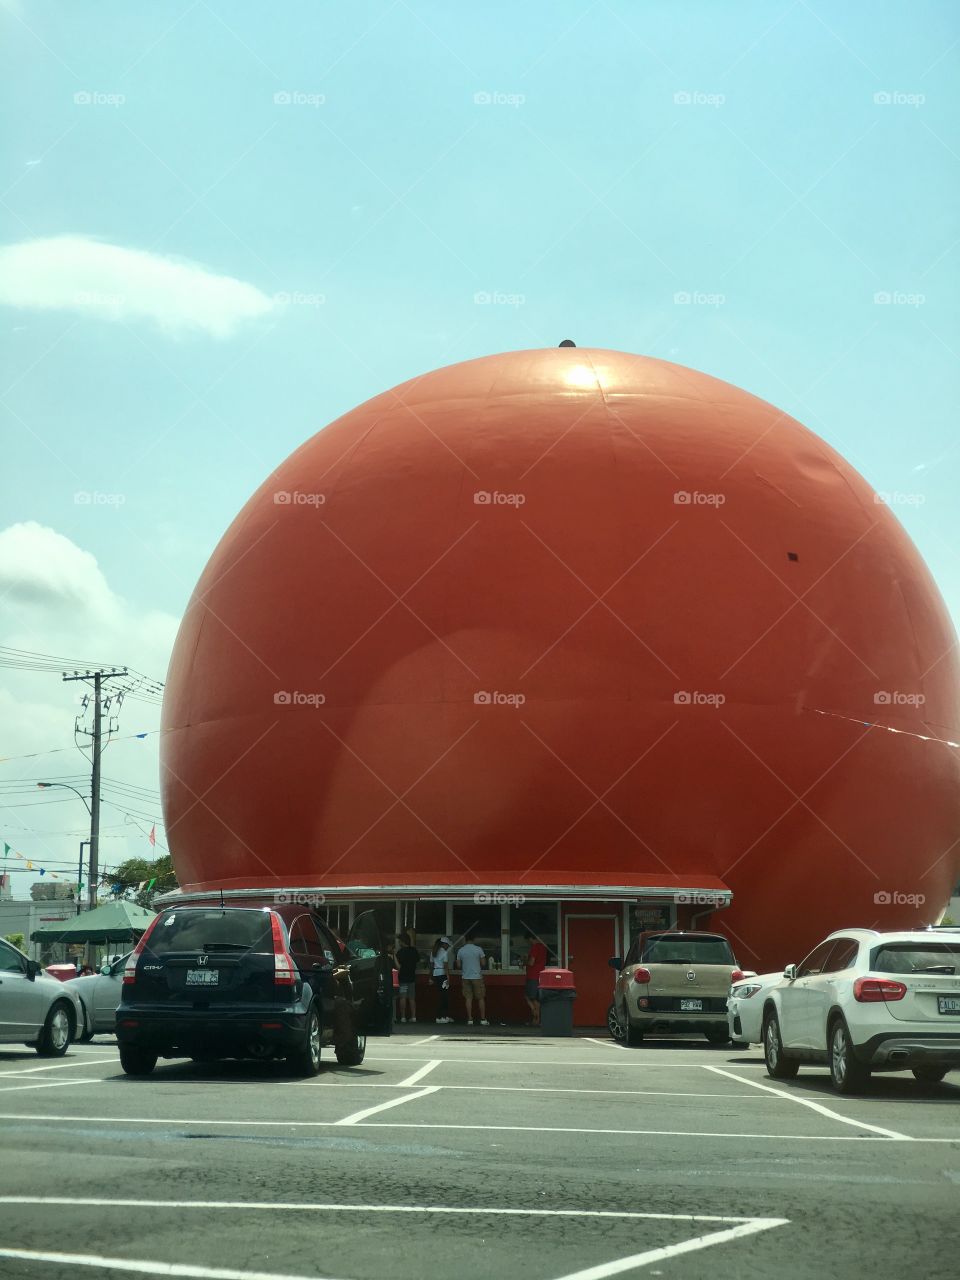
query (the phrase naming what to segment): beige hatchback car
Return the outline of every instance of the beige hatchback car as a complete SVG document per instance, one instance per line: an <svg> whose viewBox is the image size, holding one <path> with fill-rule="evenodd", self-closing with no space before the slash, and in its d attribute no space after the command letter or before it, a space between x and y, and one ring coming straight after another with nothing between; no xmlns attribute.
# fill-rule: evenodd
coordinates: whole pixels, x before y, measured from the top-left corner
<svg viewBox="0 0 960 1280"><path fill-rule="evenodd" d="M728 939L724 935L672 930L640 933L634 941L625 959L614 956L609 963L618 972L613 1001L608 1014L608 1027L613 1038L632 1046L641 1043L646 1034L682 1031L702 1031L712 1044L726 1044L729 1040L727 998L732 984L745 976L738 967Z"/></svg>

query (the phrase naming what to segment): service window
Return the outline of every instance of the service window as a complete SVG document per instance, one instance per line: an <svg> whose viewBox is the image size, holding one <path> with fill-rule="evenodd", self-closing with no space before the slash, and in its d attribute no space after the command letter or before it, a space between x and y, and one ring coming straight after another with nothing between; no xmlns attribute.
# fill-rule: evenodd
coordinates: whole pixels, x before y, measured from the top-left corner
<svg viewBox="0 0 960 1280"><path fill-rule="evenodd" d="M544 902L530 903L509 906L509 966L514 969L523 967L530 946L524 934L530 932L547 947L547 965L557 965L558 925L557 903Z"/></svg>
<svg viewBox="0 0 960 1280"><path fill-rule="evenodd" d="M320 913L322 918L337 935L345 936L349 930L350 910L348 902L332 903L320 909Z"/></svg>
<svg viewBox="0 0 960 1280"><path fill-rule="evenodd" d="M455 957L466 941L468 934L474 933L474 940L485 952L488 966L492 957L499 967L501 960L501 925L502 913L500 905L490 904L455 904L453 908L453 930L452 937Z"/></svg>
<svg viewBox="0 0 960 1280"><path fill-rule="evenodd" d="M421 949L431 949L435 940L447 933L447 906L446 901L419 901L415 904L416 908L413 932L416 936L417 944Z"/></svg>

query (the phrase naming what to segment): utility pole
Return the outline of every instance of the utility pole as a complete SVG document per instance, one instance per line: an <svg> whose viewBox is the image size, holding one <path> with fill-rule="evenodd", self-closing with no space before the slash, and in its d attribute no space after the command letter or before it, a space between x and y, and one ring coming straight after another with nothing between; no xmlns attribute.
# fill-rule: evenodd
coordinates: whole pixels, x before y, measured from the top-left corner
<svg viewBox="0 0 960 1280"><path fill-rule="evenodd" d="M109 679L128 676L127 668L110 668L62 675L64 681L82 681L93 684L93 703L92 764L88 885L88 908L92 909L96 907L99 872L99 841L100 807L103 706L103 682Z"/></svg>

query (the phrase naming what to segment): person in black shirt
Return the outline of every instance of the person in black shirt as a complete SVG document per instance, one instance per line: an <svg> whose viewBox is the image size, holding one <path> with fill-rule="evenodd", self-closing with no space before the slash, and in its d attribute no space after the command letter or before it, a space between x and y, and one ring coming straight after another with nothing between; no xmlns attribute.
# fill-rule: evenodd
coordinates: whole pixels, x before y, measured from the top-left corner
<svg viewBox="0 0 960 1280"><path fill-rule="evenodd" d="M400 937L401 946L397 949L395 957L398 969L400 1022L416 1022L416 1003L415 999L416 969L422 959L418 950L412 945L408 933L402 933Z"/></svg>

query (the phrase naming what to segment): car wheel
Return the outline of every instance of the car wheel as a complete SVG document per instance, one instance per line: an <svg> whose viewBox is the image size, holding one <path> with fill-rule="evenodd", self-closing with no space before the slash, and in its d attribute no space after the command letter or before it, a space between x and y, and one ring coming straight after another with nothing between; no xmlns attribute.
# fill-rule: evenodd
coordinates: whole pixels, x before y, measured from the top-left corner
<svg viewBox="0 0 960 1280"><path fill-rule="evenodd" d="M145 1076L151 1074L157 1062L158 1054L150 1051L140 1046L121 1044L119 1048L120 1063L123 1070L129 1076Z"/></svg>
<svg viewBox="0 0 960 1280"><path fill-rule="evenodd" d="M830 1029L828 1040L830 1048L829 1057L831 1081L835 1090L843 1095L862 1091L870 1080L870 1071L855 1057L848 1029L842 1018L837 1018Z"/></svg>
<svg viewBox="0 0 960 1280"><path fill-rule="evenodd" d="M350 1039L335 1043L335 1052L338 1063L345 1066L358 1066L363 1062L366 1048L366 1035L355 1032Z"/></svg>
<svg viewBox="0 0 960 1280"><path fill-rule="evenodd" d="M57 1001L49 1011L36 1046L37 1055L48 1057L59 1057L65 1054L70 1042L72 1027L69 1007L62 1001Z"/></svg>
<svg viewBox="0 0 960 1280"><path fill-rule="evenodd" d="M774 1011L766 1016L763 1029L764 1058L767 1072L770 1077L776 1079L790 1079L796 1077L799 1067L799 1062L784 1055L781 1035L778 1018Z"/></svg>
<svg viewBox="0 0 960 1280"><path fill-rule="evenodd" d="M316 1008L311 1008L308 1014L303 1043L300 1049L289 1055L287 1060L291 1068L297 1075L308 1076L316 1075L319 1071L321 1056L321 1034L320 1021Z"/></svg>
<svg viewBox="0 0 960 1280"><path fill-rule="evenodd" d="M730 1036L728 1030L724 1029L712 1029L705 1032L706 1037L709 1043L713 1045L727 1045L730 1041Z"/></svg>
<svg viewBox="0 0 960 1280"><path fill-rule="evenodd" d="M926 1084L936 1084L942 1082L947 1073L948 1068L942 1068L931 1065L927 1065L914 1068L912 1073L917 1081Z"/></svg>
<svg viewBox="0 0 960 1280"><path fill-rule="evenodd" d="M615 1041L622 1042L624 1039L624 1031L618 1016L615 1004L612 1003L609 1007L607 1015L607 1027L611 1036Z"/></svg>

